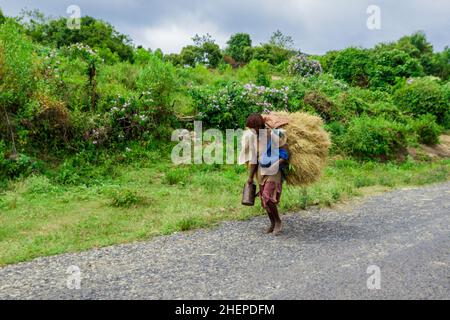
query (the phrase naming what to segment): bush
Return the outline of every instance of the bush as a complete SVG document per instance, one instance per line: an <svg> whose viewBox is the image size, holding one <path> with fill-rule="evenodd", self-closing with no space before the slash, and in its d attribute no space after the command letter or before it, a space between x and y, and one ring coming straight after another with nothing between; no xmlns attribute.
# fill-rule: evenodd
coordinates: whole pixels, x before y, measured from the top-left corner
<svg viewBox="0 0 450 320"><path fill-rule="evenodd" d="M319 75L323 72L322 67L319 61L308 58L305 54L302 54L295 56L290 59L288 68L289 74L293 76L297 76L306 77Z"/></svg>
<svg viewBox="0 0 450 320"><path fill-rule="evenodd" d="M356 48L348 48L339 52L334 60L332 70L333 75L338 79L342 79L351 85L354 85L362 87L367 87L369 83L369 77L371 58L369 53L367 50Z"/></svg>
<svg viewBox="0 0 450 320"><path fill-rule="evenodd" d="M10 154L6 149L4 142L0 140L0 180L8 179L9 178L24 177L28 176L33 173L39 173L43 171L41 163L24 154Z"/></svg>
<svg viewBox="0 0 450 320"><path fill-rule="evenodd" d="M266 86L266 87L270 86L270 67L271 67L269 63L265 61L252 60L249 64L239 69L236 74L239 80L246 82L253 82L260 86Z"/></svg>
<svg viewBox="0 0 450 320"><path fill-rule="evenodd" d="M27 129L29 137L33 146L46 153L50 151L56 153L63 150L67 150L75 134L73 124L72 126L71 117L69 112L63 103L45 95L40 94L36 99L37 105L37 109L30 120L22 120L23 126Z"/></svg>
<svg viewBox="0 0 450 320"><path fill-rule="evenodd" d="M439 124L445 124L446 114L450 108L450 101L447 99L445 90L433 79L428 77L424 78L410 79L400 88L394 93L394 101L401 109L413 116L417 116L427 114L435 115Z"/></svg>
<svg viewBox="0 0 450 320"><path fill-rule="evenodd" d="M115 191L112 196L111 201L111 205L115 207L126 208L135 207L144 202L144 198L139 195L136 191L128 189L124 189L124 190Z"/></svg>
<svg viewBox="0 0 450 320"><path fill-rule="evenodd" d="M20 27L15 21L8 19L4 24L0 25L0 103L9 106L9 111L17 113L20 107L25 105L34 89L35 83L33 61L33 43L25 37L20 31Z"/></svg>
<svg viewBox="0 0 450 320"><path fill-rule="evenodd" d="M268 44L262 44L259 46L254 47L250 50L254 59L262 61L266 61L275 66L282 64L288 61L293 54L291 50L267 43Z"/></svg>
<svg viewBox="0 0 450 320"><path fill-rule="evenodd" d="M339 118L339 112L335 104L325 95L319 91L312 91L305 94L304 100L305 104L312 106L319 115L323 118L325 122L329 122L335 120Z"/></svg>
<svg viewBox="0 0 450 320"><path fill-rule="evenodd" d="M413 131L417 136L418 142L429 145L434 145L439 143L439 137L442 132L442 128L436 123L436 116L429 114L420 116L418 119L414 119L410 121L410 125Z"/></svg>
<svg viewBox="0 0 450 320"><path fill-rule="evenodd" d="M405 128L400 124L396 122L388 120L382 117L371 118L367 116L361 116L350 121L348 128L342 140L343 148L348 154L364 160L375 159L384 161L394 159L405 154L407 143L405 137Z"/></svg>
<svg viewBox="0 0 450 320"><path fill-rule="evenodd" d="M137 79L137 89L141 92L146 92L150 94L151 98L156 106L168 108L171 106L173 94L176 90L177 86L174 67L169 63L164 62L154 54L152 56L148 63L141 71Z"/></svg>
<svg viewBox="0 0 450 320"><path fill-rule="evenodd" d="M190 177L188 171L182 168L176 168L165 173L165 174L163 182L164 183L168 185L176 185L178 184L185 185L188 181Z"/></svg>
<svg viewBox="0 0 450 320"><path fill-rule="evenodd" d="M419 60L410 57L407 53L398 49L386 50L379 49L374 51L372 55L374 65L373 66L370 71L370 83L371 87L379 88L388 87L396 84L399 78L423 76L425 74Z"/></svg>
<svg viewBox="0 0 450 320"><path fill-rule="evenodd" d="M190 93L195 104L199 109L201 119L207 128L232 129L243 128L249 114L266 110L276 110L289 109L289 90L286 86L280 89L254 85L250 83L243 86L236 82L230 82L218 87L196 88L192 89Z"/></svg>

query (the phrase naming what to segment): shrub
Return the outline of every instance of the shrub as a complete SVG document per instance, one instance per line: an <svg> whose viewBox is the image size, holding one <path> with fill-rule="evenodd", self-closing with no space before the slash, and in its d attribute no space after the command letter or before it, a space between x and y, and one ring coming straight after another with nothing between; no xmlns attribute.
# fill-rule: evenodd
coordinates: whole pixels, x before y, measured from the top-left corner
<svg viewBox="0 0 450 320"><path fill-rule="evenodd" d="M164 180L162 181L166 184L171 185L176 185L178 184L185 185L189 178L189 174L187 170L180 168L176 168L165 173Z"/></svg>
<svg viewBox="0 0 450 320"><path fill-rule="evenodd" d="M377 101L368 105L364 112L368 115L371 116L383 116L387 119L393 120L402 121L406 118L396 105L390 102L381 101Z"/></svg>
<svg viewBox="0 0 450 320"><path fill-rule="evenodd" d="M277 46L272 44L266 43L267 44L262 44L258 46L251 48L253 50L247 50L252 53L253 59L262 61L266 61L275 66L282 64L288 61L293 54L291 50Z"/></svg>
<svg viewBox="0 0 450 320"><path fill-rule="evenodd" d="M250 83L243 86L236 82L230 82L221 87L193 88L190 92L192 98L199 110L201 119L206 127L210 128L231 129L243 128L248 115L255 112L261 112L265 110L280 110L289 108L289 87L284 87L280 89L254 85Z"/></svg>
<svg viewBox="0 0 450 320"><path fill-rule="evenodd" d="M119 190L114 192L111 199L111 205L115 207L119 207L126 208L135 207L144 202L144 198L139 195L136 191L128 189L123 189L125 190Z"/></svg>
<svg viewBox="0 0 450 320"><path fill-rule="evenodd" d="M301 54L291 58L289 61L288 72L293 76L297 76L306 77L318 75L323 72L322 67L319 61L308 58L305 54Z"/></svg>
<svg viewBox="0 0 450 320"><path fill-rule="evenodd" d="M249 64L237 70L236 74L239 80L246 82L253 82L260 86L266 86L266 87L270 86L270 77L269 79L270 71L270 64L265 61L252 60Z"/></svg>
<svg viewBox="0 0 450 320"><path fill-rule="evenodd" d="M306 94L304 98L305 104L312 106L316 111L324 120L325 122L329 122L335 120L339 117L338 115L339 111L337 109L336 105L325 95L319 91L311 91Z"/></svg>
<svg viewBox="0 0 450 320"><path fill-rule="evenodd" d="M39 162L24 154L11 154L7 152L4 142L0 141L0 180L3 180L9 178L23 177L28 176L33 173L39 173L43 171L41 162Z"/></svg>
<svg viewBox="0 0 450 320"><path fill-rule="evenodd" d="M141 71L137 79L137 89L141 92L148 92L153 100L155 105L167 108L171 107L173 94L177 87L174 67L169 63L164 62L153 54L148 63Z"/></svg>
<svg viewBox="0 0 450 320"><path fill-rule="evenodd" d="M355 85L363 87L367 87L369 83L369 77L371 58L369 53L367 50L356 48L348 48L339 52L334 60L332 70L333 75L338 79L342 79L351 85Z"/></svg>
<svg viewBox="0 0 450 320"><path fill-rule="evenodd" d="M439 85L434 79L428 77L424 78L410 79L400 88L394 93L394 101L401 109L413 116L417 116L427 114L435 115L439 124L444 124L446 115L450 107L450 102L447 98L444 88Z"/></svg>
<svg viewBox="0 0 450 320"><path fill-rule="evenodd" d="M15 113L19 111L19 107L23 106L28 100L29 95L33 92L35 84L33 61L33 44L20 31L20 26L14 21L9 19L0 26L0 76L0 103L9 106L9 110Z"/></svg>
<svg viewBox="0 0 450 320"><path fill-rule="evenodd" d="M252 42L250 35L245 33L238 33L231 36L227 43L226 54L232 57L235 61L240 62L245 62L249 61L251 57L249 56L247 48L251 48Z"/></svg>
<svg viewBox="0 0 450 320"><path fill-rule="evenodd" d="M414 119L410 121L410 125L413 131L417 136L419 142L424 144L433 145L439 143L439 137L442 132L442 128L436 123L436 116L429 114L420 116L418 119Z"/></svg>
<svg viewBox="0 0 450 320"><path fill-rule="evenodd" d="M406 149L405 128L400 124L396 122L388 120L382 117L371 118L367 116L361 116L351 120L347 130L342 140L343 148L348 154L364 160L376 159L384 161L396 158L404 154Z"/></svg>
<svg viewBox="0 0 450 320"><path fill-rule="evenodd" d="M410 77L415 77L424 75L423 69L419 60L412 58L405 52L399 49L385 50L380 49L374 51L372 55L374 65L373 66L370 71L370 86L379 88L388 87L394 85L399 78Z"/></svg>
<svg viewBox="0 0 450 320"><path fill-rule="evenodd" d="M38 104L36 112L29 121L25 120L22 120L23 125L28 131L28 136L31 140L32 144L43 152L47 152L51 151L55 153L62 150L66 150L74 135L74 128L71 121L71 117L69 112L63 103L45 95L39 94L36 99Z"/></svg>

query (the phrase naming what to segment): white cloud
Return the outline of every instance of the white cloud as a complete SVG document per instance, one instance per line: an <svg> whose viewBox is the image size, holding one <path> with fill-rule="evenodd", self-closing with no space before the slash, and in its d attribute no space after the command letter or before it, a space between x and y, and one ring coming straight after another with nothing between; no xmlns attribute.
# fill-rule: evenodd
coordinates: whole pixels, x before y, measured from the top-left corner
<svg viewBox="0 0 450 320"><path fill-rule="evenodd" d="M160 48L166 53L180 52L181 48L192 43L192 37L196 34L203 35L209 33L218 44L222 46L227 42L228 35L219 31L219 29L213 22L201 19L196 16L191 14L192 15L185 15L176 19L171 19L154 26L142 28L138 28L130 30L133 35L134 42L138 45L153 49Z"/></svg>

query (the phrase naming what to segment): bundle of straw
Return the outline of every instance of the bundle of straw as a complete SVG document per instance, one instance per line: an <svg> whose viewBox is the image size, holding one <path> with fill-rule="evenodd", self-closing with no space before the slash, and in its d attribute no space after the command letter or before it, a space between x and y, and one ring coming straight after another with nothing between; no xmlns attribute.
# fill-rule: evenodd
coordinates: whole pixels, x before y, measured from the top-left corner
<svg viewBox="0 0 450 320"><path fill-rule="evenodd" d="M289 185L300 186L304 186L310 184L319 180L323 169L326 165L328 153L331 143L329 134L323 129L323 122L320 117L311 115L303 112L290 113L284 112L273 112L273 116L288 117L290 122L281 127L286 130L289 155L289 163L290 169L287 175L286 180Z"/></svg>

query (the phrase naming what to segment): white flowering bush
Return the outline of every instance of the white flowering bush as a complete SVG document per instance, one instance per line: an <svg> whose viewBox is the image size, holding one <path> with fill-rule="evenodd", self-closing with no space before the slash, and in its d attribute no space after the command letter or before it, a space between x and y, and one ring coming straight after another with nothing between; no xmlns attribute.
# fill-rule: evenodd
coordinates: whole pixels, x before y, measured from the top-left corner
<svg viewBox="0 0 450 320"><path fill-rule="evenodd" d="M309 58L305 54L300 54L293 57L289 60L288 71L290 75L295 76L308 77L318 75L323 72L320 62Z"/></svg>
<svg viewBox="0 0 450 320"><path fill-rule="evenodd" d="M230 82L224 86L218 87L194 88L189 91L199 112L200 118L207 127L224 129L243 128L249 114L256 112L260 112L275 110L289 110L289 87L285 86L281 88L274 88L256 85L252 83L242 85L236 82Z"/></svg>

